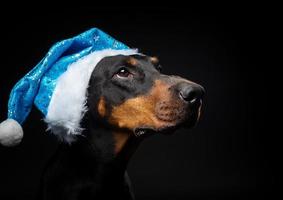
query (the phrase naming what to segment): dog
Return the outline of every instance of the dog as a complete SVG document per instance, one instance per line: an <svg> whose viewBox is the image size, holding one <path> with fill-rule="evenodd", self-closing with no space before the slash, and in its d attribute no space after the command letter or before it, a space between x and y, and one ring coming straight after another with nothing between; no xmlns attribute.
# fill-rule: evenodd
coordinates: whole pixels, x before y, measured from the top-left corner
<svg viewBox="0 0 283 200"><path fill-rule="evenodd" d="M115 199L132 200L134 197L126 170L128 162L140 143L147 137L154 134L170 134L180 127L185 127L189 128L195 125L199 119L204 91L203 87L193 82L178 76L169 76L161 73L161 67L158 58L144 55L117 55L103 58L97 65L92 73L88 89L87 105L88 109L82 122L84 129L83 133L72 145L61 144L44 171L41 182L41 190L40 199L47 200L74 200Z"/></svg>

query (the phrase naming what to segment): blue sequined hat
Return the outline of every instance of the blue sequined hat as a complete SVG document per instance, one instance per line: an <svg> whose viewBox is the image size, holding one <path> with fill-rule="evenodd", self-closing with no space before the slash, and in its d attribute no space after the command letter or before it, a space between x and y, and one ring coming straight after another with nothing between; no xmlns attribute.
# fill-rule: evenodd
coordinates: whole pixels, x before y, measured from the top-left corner
<svg viewBox="0 0 283 200"><path fill-rule="evenodd" d="M18 144L21 140L23 136L23 131L21 126L30 112L33 104L44 114L44 120L47 124L49 129L61 139L69 143L74 140L74 135L81 134L82 129L79 124L87 109L86 104L86 93L90 77L93 70L99 61L104 57L118 55L129 55L136 54L138 50L131 49L124 44L116 40L97 28L93 28L72 38L61 41L52 46L44 58L27 74L15 85L11 92L8 107L8 119L4 121L0 124L0 142L2 145L11 146Z"/></svg>

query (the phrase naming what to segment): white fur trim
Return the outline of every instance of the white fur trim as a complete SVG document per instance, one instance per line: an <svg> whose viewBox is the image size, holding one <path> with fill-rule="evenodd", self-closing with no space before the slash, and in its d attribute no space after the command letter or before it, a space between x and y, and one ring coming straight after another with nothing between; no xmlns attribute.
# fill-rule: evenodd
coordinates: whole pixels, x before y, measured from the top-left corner
<svg viewBox="0 0 283 200"><path fill-rule="evenodd" d="M23 137L23 130L21 126L18 122L13 119L8 119L0 123L0 143L5 146L14 146L20 143Z"/></svg>
<svg viewBox="0 0 283 200"><path fill-rule="evenodd" d="M74 63L70 64L66 72L61 75L58 80L51 99L45 121L48 125L48 130L50 130L61 139L69 143L71 143L75 138L72 136L76 135L81 134L82 130L80 123L84 115L87 110L86 104L87 96L87 90L90 78L91 75L95 67L101 59L109 56L122 55L130 55L137 54L137 50L131 49L123 50L119 50L107 49L105 50L97 51L90 54L80 59Z"/></svg>

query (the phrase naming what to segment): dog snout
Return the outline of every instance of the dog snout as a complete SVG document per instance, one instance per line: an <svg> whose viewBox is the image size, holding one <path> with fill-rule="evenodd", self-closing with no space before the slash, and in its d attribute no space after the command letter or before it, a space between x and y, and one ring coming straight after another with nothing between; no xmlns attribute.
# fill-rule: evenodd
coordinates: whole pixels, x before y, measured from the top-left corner
<svg viewBox="0 0 283 200"><path fill-rule="evenodd" d="M186 82L181 82L183 83L179 83L177 87L179 93L179 97L184 101L187 103L193 104L200 101L203 97L204 93L204 88L201 86L197 84L194 84Z"/></svg>

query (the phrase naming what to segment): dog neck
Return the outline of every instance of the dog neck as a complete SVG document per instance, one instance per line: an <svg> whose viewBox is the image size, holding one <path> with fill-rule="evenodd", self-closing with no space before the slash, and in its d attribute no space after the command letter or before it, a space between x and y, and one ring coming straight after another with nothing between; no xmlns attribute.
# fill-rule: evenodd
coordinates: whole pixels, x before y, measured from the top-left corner
<svg viewBox="0 0 283 200"><path fill-rule="evenodd" d="M82 185L91 183L91 188L92 193L90 195L92 199L110 199L114 198L113 195L117 198L122 199L129 199L129 184L126 172L127 165L129 160L139 145L143 138L137 138L126 132L116 132L102 128L96 128L86 128L83 136L78 136L76 141L71 145L65 144L61 144L56 154L50 163L48 174L53 174L55 177L47 177L55 183L68 180L74 180ZM63 174L63 180L60 174Z"/></svg>
<svg viewBox="0 0 283 200"><path fill-rule="evenodd" d="M132 133L125 131L115 131L103 128L89 128L86 139L87 142L91 147L92 152L97 162L106 164L111 163L111 164L120 165L124 169L125 169L129 160L134 153L138 147L143 138L139 138L135 137Z"/></svg>

